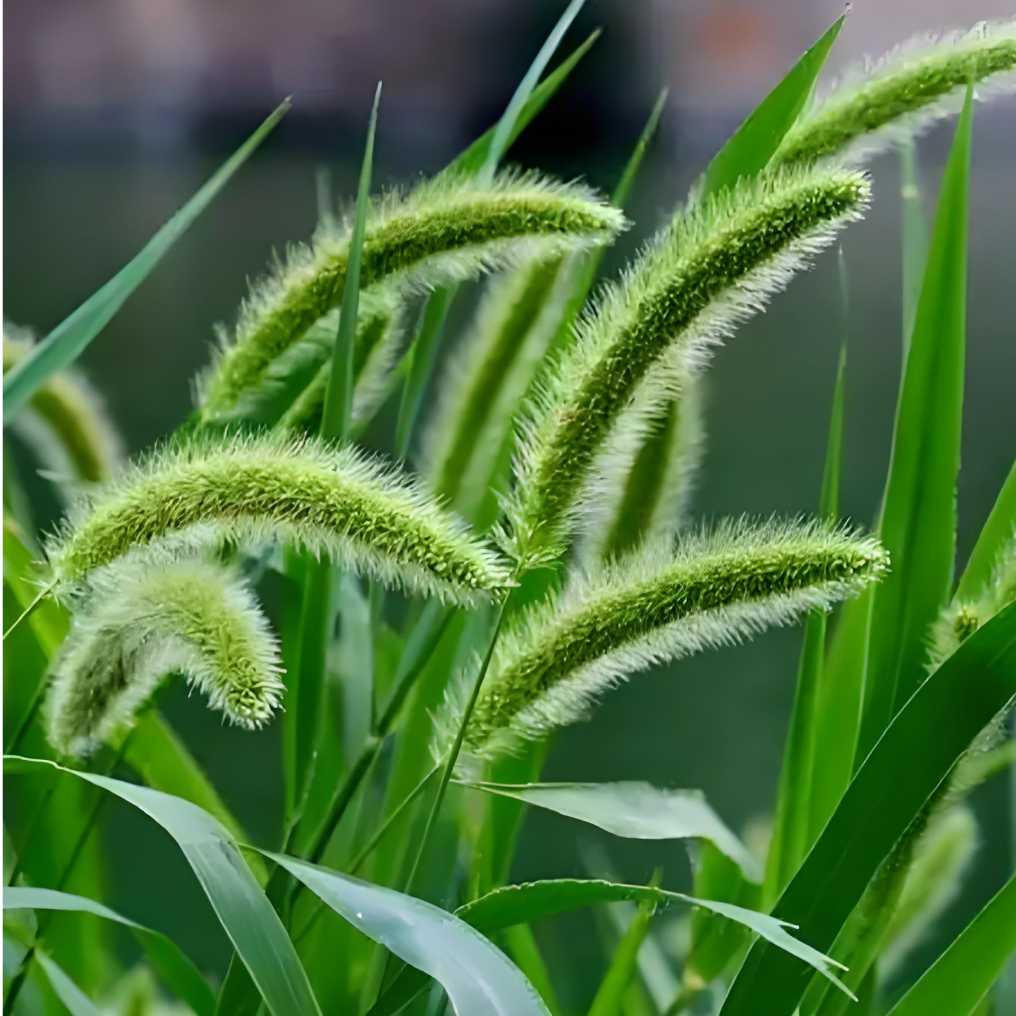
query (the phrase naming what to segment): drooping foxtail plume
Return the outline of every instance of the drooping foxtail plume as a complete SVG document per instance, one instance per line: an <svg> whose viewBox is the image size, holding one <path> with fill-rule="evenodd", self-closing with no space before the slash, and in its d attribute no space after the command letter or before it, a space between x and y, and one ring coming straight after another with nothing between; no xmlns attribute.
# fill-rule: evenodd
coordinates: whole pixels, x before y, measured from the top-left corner
<svg viewBox="0 0 1016 1016"><path fill-rule="evenodd" d="M896 48L875 64L868 63L851 71L795 123L785 136L773 160L773 165L800 163L832 155L857 160L911 137L942 119L959 112L967 86L976 84L978 97L1013 87L1016 64L1016 21L981 24L966 33L955 33L936 38L917 38Z"/></svg>
<svg viewBox="0 0 1016 1016"><path fill-rule="evenodd" d="M391 279L403 288L421 291L467 279L494 268L520 262L537 255L550 256L610 242L625 225L622 215L584 187L550 182L533 175L504 174L486 188L471 178L445 173L404 195L396 194L374 204L369 213L363 249L361 285L365 290ZM271 363L302 337L311 326L342 300L349 246L349 231L330 233L321 228L308 246L296 248L275 273L258 284L241 310L235 331L199 387L201 419L207 423L230 418L247 390L258 385Z"/></svg>
<svg viewBox="0 0 1016 1016"><path fill-rule="evenodd" d="M539 739L555 728L581 718L604 691L632 673L712 647L738 642L770 626L791 623L813 607L824 607L856 593L887 570L887 554L876 539L818 522L770 522L754 525L741 521L722 524L714 532L685 536L674 547L669 540L650 541L631 554L572 581L560 599L535 606L499 642L466 732L465 747L475 755L492 756L510 748L518 738ZM460 703L454 700L447 706L440 730L454 730Z"/></svg>
<svg viewBox="0 0 1016 1016"><path fill-rule="evenodd" d="M652 419L680 390L681 380L702 366L710 348L784 286L810 255L829 243L840 226L859 217L871 192L866 177L850 171L806 168L742 183L683 213L645 249L620 283L607 289L596 309L579 323L573 343L543 378L524 422L516 470L517 487L508 511L512 531L505 541L508 550L526 565L558 556L578 518L591 528L601 523L602 501L597 475L612 479L631 462Z"/></svg>
<svg viewBox="0 0 1016 1016"><path fill-rule="evenodd" d="M269 721L278 707L284 690L278 645L250 591L238 577L219 565L202 561L141 555L122 558L91 574L75 612L72 628L57 660L46 706L49 740L62 754L85 755L128 724L166 676L180 673L207 697L210 707L221 711L234 723L254 729Z"/></svg>
<svg viewBox="0 0 1016 1016"><path fill-rule="evenodd" d="M469 604L502 592L509 577L506 567L491 548L469 534L467 526L404 473L369 459L348 446L337 449L315 439L259 435L180 445L156 452L80 504L48 550L54 577L60 587L74 587L95 570L136 548L150 546L195 549L229 546L260 548L277 538L329 556L350 571L363 571L389 585Z"/></svg>
<svg viewBox="0 0 1016 1016"><path fill-rule="evenodd" d="M12 425L51 473L71 484L92 484L108 479L120 465L124 448L118 432L109 417L102 399L78 370L65 370L50 375L15 419ZM30 352L35 341L31 331L5 322L3 338L3 369L5 373Z"/></svg>

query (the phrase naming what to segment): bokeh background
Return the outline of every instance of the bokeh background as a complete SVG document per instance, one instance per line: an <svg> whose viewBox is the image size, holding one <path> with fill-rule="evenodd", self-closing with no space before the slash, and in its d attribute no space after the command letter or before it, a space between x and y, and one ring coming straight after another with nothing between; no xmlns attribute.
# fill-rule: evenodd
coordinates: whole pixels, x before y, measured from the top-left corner
<svg viewBox="0 0 1016 1016"><path fill-rule="evenodd" d="M295 97L290 115L82 357L134 451L170 433L190 407L190 379L207 358L213 322L228 319L272 250L309 234L315 221L315 169L327 166L339 195L353 192L375 82L384 80L375 159L375 182L389 185L435 171L496 120L563 4L528 0L7 0L4 21L4 315L45 333L113 274L285 95ZM636 229L620 243L609 272L667 215L734 127L843 8L833 0L590 0L561 49L567 52L599 24L606 30L560 94L514 147L510 161L611 188L662 85L671 95L633 202ZM544 775L555 780L645 779L667 786L701 788L735 829L771 809L794 681L800 632L772 632L749 646L709 654L618 688L593 720L559 736ZM833 250L721 350L708 377L708 448L695 505L700 515L791 513L816 507L841 323L837 255ZM1016 420L1016 343L1010 306L1016 259L1016 102L1008 97L976 113L971 204L967 390L959 503L961 561L966 556L1012 460ZM887 465L900 358L900 243L898 163L892 154L874 162L875 204L868 219L845 234L842 249L850 281L848 394L842 511L860 523L873 521ZM142 820L112 809L104 834L114 862L109 901L135 915L156 915L169 934L188 928L188 949L200 963L222 968L228 944L168 839ZM254 838L270 845L276 838L281 791L276 733L238 734L176 689L166 708ZM882 51L912 34L1009 14L1004 0L868 0L855 5L830 60L830 68ZM985 836L967 892L942 927L961 925L998 884L1010 861L1004 786L998 780L975 799ZM582 874L577 846L590 834L561 818L533 813L526 824L515 873L520 879ZM661 863L669 886L688 885L688 859L681 845L639 845L600 838L622 876L643 881ZM591 979L563 989L581 1001L601 964L595 930L579 919L544 934L552 965L570 960ZM921 139L920 172L925 207L931 212L952 131L949 124ZM157 858L163 877L142 879L131 862L140 853ZM40 493L43 518L56 508Z"/></svg>

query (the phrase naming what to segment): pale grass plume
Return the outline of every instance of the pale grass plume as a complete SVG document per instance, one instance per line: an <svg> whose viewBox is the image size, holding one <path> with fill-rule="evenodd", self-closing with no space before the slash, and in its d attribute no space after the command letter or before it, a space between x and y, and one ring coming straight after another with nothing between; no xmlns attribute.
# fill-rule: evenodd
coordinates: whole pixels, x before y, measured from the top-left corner
<svg viewBox="0 0 1016 1016"><path fill-rule="evenodd" d="M87 584L74 598L75 610L72 628L56 661L45 709L49 742L63 754L78 756L89 753L115 734L126 729L168 675L179 674L208 698L208 704L234 723L252 729L265 725L279 707L284 689L278 644L251 593L237 575L214 562L142 554L125 557L92 573Z"/></svg>
<svg viewBox="0 0 1016 1016"><path fill-rule="evenodd" d="M675 543L669 539L650 540L628 555L583 574L572 574L563 594L531 608L501 637L466 732L465 748L476 756L497 756L522 739L541 739L554 729L582 718L606 690L634 673L713 647L740 642L769 627L793 623L812 608L829 606L860 591L887 571L887 555L877 540L842 527L816 522L749 522L742 519L683 536ZM457 692L447 704L439 726L439 740L454 728L462 706Z"/></svg>
<svg viewBox="0 0 1016 1016"><path fill-rule="evenodd" d="M755 181L744 180L682 213L648 245L618 283L606 288L577 326L573 341L552 367L543 373L523 418L516 466L517 486L508 508L511 530L504 542L506 549L526 565L557 558L577 523L591 530L603 524L603 493L628 469L653 421L680 392L683 378L702 369L714 347L786 285L812 256L830 243L841 226L860 217L871 193L867 178L856 172L819 167L792 170Z"/></svg>
<svg viewBox="0 0 1016 1016"><path fill-rule="evenodd" d="M365 291L383 282L398 284L402 290L423 293L540 255L549 257L610 242L625 225L624 216L583 185L552 182L536 175L504 173L487 187L466 176L445 173L405 194L395 192L375 202L369 210L363 249L361 285ZM231 418L245 391L259 384L270 364L303 336L312 325L341 301L351 233L347 225L332 232L322 226L308 245L295 247L273 273L257 283L241 309L233 334L226 337L218 357L199 384L200 414L205 424Z"/></svg>
<svg viewBox="0 0 1016 1016"><path fill-rule="evenodd" d="M386 585L465 604L502 594L509 580L507 568L493 549L469 533L467 526L408 475L346 446L337 448L313 438L259 435L225 437L179 444L155 452L79 504L47 549L57 588L73 588L95 570L138 548L150 547L192 550L232 548L259 552L277 540L329 558L347 570L370 575Z"/></svg>

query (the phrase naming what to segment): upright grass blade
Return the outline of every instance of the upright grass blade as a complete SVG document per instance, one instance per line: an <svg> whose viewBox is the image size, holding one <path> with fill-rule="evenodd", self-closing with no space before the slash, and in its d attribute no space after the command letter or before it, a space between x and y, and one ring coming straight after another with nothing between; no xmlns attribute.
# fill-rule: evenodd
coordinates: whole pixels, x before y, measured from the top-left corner
<svg viewBox="0 0 1016 1016"><path fill-rule="evenodd" d="M800 864L812 842L809 830L812 774L815 762L827 620L826 611L813 611L806 619L795 694L778 791L773 837L767 858L764 899L769 904L778 896ZM833 520L838 513L844 406L846 342L841 347L834 393L819 510L820 517Z"/></svg>
<svg viewBox="0 0 1016 1016"><path fill-rule="evenodd" d="M890 1011L890 1016L966 1016L979 1011L978 1007L1016 949L1016 875L1001 889L917 982Z"/></svg>
<svg viewBox="0 0 1016 1016"><path fill-rule="evenodd" d="M799 923L816 949L829 949L879 866L983 729L1016 698L1016 604L1009 605L971 636L918 690L898 714L863 764L805 861L773 909L773 916ZM756 943L738 974L722 1009L722 1016L791 1016L809 982L809 973L762 944Z"/></svg>
<svg viewBox="0 0 1016 1016"><path fill-rule="evenodd" d="M33 394L48 377L71 364L112 318L131 294L151 272L162 258L198 217L287 112L290 104L286 99L173 218L157 232L136 257L43 339L24 360L3 377L3 420L5 424L20 405Z"/></svg>
<svg viewBox="0 0 1016 1016"><path fill-rule="evenodd" d="M585 822L623 838L661 840L690 838L708 840L739 866L748 878L757 881L762 877L754 858L709 805L700 792L659 789L645 782L626 781L600 784L560 783L509 785L481 782L466 784L480 790L511 798Z"/></svg>
<svg viewBox="0 0 1016 1016"><path fill-rule="evenodd" d="M917 149L914 140L909 140L902 145L899 151L901 182L902 245L903 286L902 290L903 354L904 364L908 353L927 259L928 247L927 225L922 205L917 174Z"/></svg>
<svg viewBox="0 0 1016 1016"><path fill-rule="evenodd" d="M840 16L799 60L790 71L745 121L708 165L702 184L702 197L730 187L742 176L755 176L765 167L804 108L846 17Z"/></svg>
<svg viewBox="0 0 1016 1016"><path fill-rule="evenodd" d="M638 954L649 933L651 922L656 910L655 903L646 901L639 904L637 911L617 946L610 964L598 988L589 1011L589 1016L620 1016L624 997L636 971Z"/></svg>
<svg viewBox="0 0 1016 1016"><path fill-rule="evenodd" d="M956 599L963 601L974 601L982 594L994 570L1000 550L1012 538L1016 522L1016 461L1014 461L1001 490L976 542L956 591Z"/></svg>
<svg viewBox="0 0 1016 1016"><path fill-rule="evenodd" d="M129 802L158 823L176 840L240 957L244 961L272 1016L322 1016L305 973L282 924L241 855L235 840L219 822L191 803L160 792L91 773L71 770L45 760L4 756L4 773L40 772L49 768L76 776Z"/></svg>
<svg viewBox="0 0 1016 1016"><path fill-rule="evenodd" d="M446 991L458 1016L549 1016L549 1011L527 980L499 949L465 922L425 901L284 855L265 854L305 884L329 906L366 935L385 946L390 952L439 981Z"/></svg>
<svg viewBox="0 0 1016 1016"><path fill-rule="evenodd" d="M900 395L880 535L892 558L892 572L871 597L869 652L865 676L864 708L855 765L865 758L897 710L915 690L924 674L929 629L948 599L953 575L956 540L955 486L959 465L965 349L968 193L972 129L972 94L969 90L941 187L936 221Z"/></svg>
<svg viewBox="0 0 1016 1016"><path fill-rule="evenodd" d="M118 923L130 929L146 952L152 964L169 987L199 1016L211 1016L215 1006L215 998L207 982L192 962L170 938L121 915L98 902L81 896L49 889L25 887L5 887L3 894L3 909L27 909L87 913Z"/></svg>
<svg viewBox="0 0 1016 1016"><path fill-rule="evenodd" d="M44 972L55 994L71 1016L101 1016L100 1011L81 989L51 957L39 949L35 954L39 965Z"/></svg>

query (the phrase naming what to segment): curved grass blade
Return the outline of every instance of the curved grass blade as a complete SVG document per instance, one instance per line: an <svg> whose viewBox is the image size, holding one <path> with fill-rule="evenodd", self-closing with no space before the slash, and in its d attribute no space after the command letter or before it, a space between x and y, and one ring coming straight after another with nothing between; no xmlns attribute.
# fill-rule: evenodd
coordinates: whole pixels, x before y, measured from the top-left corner
<svg viewBox="0 0 1016 1016"><path fill-rule="evenodd" d="M95 1005L52 958L40 950L36 950L35 958L48 979L55 994L72 1016L101 1016L100 1011Z"/></svg>
<svg viewBox="0 0 1016 1016"><path fill-rule="evenodd" d="M727 903L701 899L651 886L630 885L602 880L559 879L545 880L500 888L457 909L455 915L487 936L520 924L534 922L594 905L624 901L637 903L648 902L663 906L677 903L705 909L749 929L827 977L834 983L839 983L834 973L835 963L789 933L787 924L767 915ZM370 1016L388 1016L399 1011L423 986L426 980L413 971L404 971L370 1012Z"/></svg>
<svg viewBox="0 0 1016 1016"><path fill-rule="evenodd" d="M623 781L603 784L557 783L510 785L476 781L467 785L487 792L508 797L585 822L624 838L662 840L692 838L708 840L739 866L747 877L756 881L762 879L755 859L707 803L700 792L661 789L641 781Z"/></svg>
<svg viewBox="0 0 1016 1016"><path fill-rule="evenodd" d="M172 940L165 935L127 918L98 902L78 895L44 888L20 887L5 887L3 894L3 909L27 909L87 913L118 923L130 929L147 953L153 966L169 987L199 1016L209 1016L214 1012L215 998L207 982L193 963Z"/></svg>
<svg viewBox="0 0 1016 1016"><path fill-rule="evenodd" d="M934 229L899 400L880 536L892 559L892 572L872 595L864 707L855 766L865 758L893 716L923 680L929 630L947 601L953 576L956 540L955 486L959 466L965 355L968 193L972 130L972 93L969 89L943 179Z"/></svg>
<svg viewBox="0 0 1016 1016"><path fill-rule="evenodd" d="M306 974L282 924L239 851L236 841L218 821L191 803L160 792L99 775L68 769L46 760L4 756L5 773L35 772L49 768L73 775L115 795L138 808L163 827L179 845L236 950L246 966L273 1016L322 1016Z"/></svg>
<svg viewBox="0 0 1016 1016"><path fill-rule="evenodd" d="M710 163L703 176L702 196L733 186L740 177L757 175L768 163L805 106L845 19L845 14L840 16L802 57L739 128Z"/></svg>
<svg viewBox="0 0 1016 1016"><path fill-rule="evenodd" d="M288 111L290 104L286 99L174 217L158 231L135 258L42 340L24 360L3 377L3 422L7 422L18 406L31 396L50 375L70 365L113 317L131 294L151 272L173 245L199 216Z"/></svg>
<svg viewBox="0 0 1016 1016"><path fill-rule="evenodd" d="M1016 951L1016 876L1013 876L989 902L918 981L891 1010L889 1016L971 1016L1003 970L1009 957Z"/></svg>
<svg viewBox="0 0 1016 1016"><path fill-rule="evenodd" d="M980 597L993 573L999 552L1012 537L1016 523L1016 461L1014 461L997 499L979 536L958 585L955 598L961 601L974 601Z"/></svg>
<svg viewBox="0 0 1016 1016"><path fill-rule="evenodd" d="M413 897L284 855L265 852L266 856L283 867L355 927L412 966L432 976L443 985L458 1016L549 1016L549 1010L523 975L497 947L469 925L437 907Z"/></svg>
<svg viewBox="0 0 1016 1016"><path fill-rule="evenodd" d="M1010 604L976 632L937 671L930 676L898 714L861 767L810 853L772 911L774 916L800 923L813 947L828 950L879 867L925 804L984 728L1016 698L1016 604ZM736 978L722 1010L722 1016L791 1016L809 982L809 974L763 943L756 943Z"/></svg>

